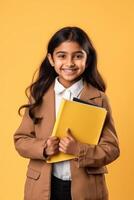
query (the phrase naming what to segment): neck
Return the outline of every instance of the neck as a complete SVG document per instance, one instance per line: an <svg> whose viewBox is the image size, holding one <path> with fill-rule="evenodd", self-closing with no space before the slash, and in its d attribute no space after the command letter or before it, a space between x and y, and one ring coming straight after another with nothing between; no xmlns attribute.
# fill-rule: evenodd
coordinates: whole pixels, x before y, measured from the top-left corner
<svg viewBox="0 0 134 200"><path fill-rule="evenodd" d="M70 81L65 81L61 80L58 76L58 80L65 88L69 88L70 87L75 83L81 79L81 77L79 77L74 80L69 82Z"/></svg>

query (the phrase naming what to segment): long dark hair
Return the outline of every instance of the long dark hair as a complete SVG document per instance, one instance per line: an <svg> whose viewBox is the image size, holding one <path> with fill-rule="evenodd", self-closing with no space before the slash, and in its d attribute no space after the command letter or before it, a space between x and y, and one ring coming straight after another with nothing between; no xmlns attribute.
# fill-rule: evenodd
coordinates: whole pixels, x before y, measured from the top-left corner
<svg viewBox="0 0 134 200"><path fill-rule="evenodd" d="M82 76L86 82L91 84L92 85L96 88L104 92L105 92L106 88L105 84L97 68L97 56L95 48L94 48L90 39L88 36L81 28L77 27L64 27L55 33L50 40L48 44L47 53L48 54L49 52L53 57L53 53L56 47L58 47L62 42L69 41L74 41L78 43L87 54L87 59L86 64L87 66ZM39 123L39 121L43 118L37 118L35 115L35 108L39 107L42 103L44 93L46 92L53 82L58 74L55 72L54 67L52 67L48 59L47 55L46 55L45 59L44 59L39 68L38 75L35 81L33 81L31 85L25 91L27 96L29 100L29 103L21 106L18 111L20 115L20 110L23 108L28 108L29 110L29 115L35 124Z"/></svg>

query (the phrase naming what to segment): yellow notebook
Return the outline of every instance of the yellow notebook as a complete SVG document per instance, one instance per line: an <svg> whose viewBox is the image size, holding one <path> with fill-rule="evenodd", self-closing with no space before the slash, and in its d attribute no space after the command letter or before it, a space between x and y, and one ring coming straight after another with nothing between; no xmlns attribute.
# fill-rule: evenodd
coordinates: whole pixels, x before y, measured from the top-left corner
<svg viewBox="0 0 134 200"><path fill-rule="evenodd" d="M84 104L79 102L62 99L57 117L52 134L52 136L56 136L60 138L65 137L67 128L70 128L72 133L77 140L83 143L92 144L96 144L98 143L101 132L105 119L107 111L103 108L91 105ZM47 162L50 163L61 162L59 161L69 160L75 158L75 156L59 152L58 154L51 157Z"/></svg>

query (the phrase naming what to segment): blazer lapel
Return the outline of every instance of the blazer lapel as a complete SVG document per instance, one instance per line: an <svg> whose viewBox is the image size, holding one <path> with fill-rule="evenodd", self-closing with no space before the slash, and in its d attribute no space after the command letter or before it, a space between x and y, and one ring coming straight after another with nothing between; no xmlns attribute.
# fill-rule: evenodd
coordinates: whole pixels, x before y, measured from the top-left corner
<svg viewBox="0 0 134 200"><path fill-rule="evenodd" d="M47 91L43 97L43 104L41 106L38 111L38 115L43 118L40 124L38 125L37 123L36 127L36 131L38 131L41 137L46 138L48 138L52 133L56 117L55 114L55 101L54 86L54 82Z"/></svg>
<svg viewBox="0 0 134 200"><path fill-rule="evenodd" d="M84 86L80 96L80 99L88 102L91 100L96 99L94 98L99 98L101 95L100 91L91 85L85 82L84 81Z"/></svg>

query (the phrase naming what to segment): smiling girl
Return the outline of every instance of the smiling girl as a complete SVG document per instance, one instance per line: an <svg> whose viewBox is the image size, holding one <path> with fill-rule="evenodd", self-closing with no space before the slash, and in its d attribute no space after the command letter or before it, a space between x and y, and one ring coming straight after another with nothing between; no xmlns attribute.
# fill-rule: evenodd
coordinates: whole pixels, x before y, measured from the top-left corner
<svg viewBox="0 0 134 200"><path fill-rule="evenodd" d="M77 27L64 27L53 35L48 44L47 54L40 67L37 79L29 87L29 103L20 107L19 112L23 108L25 108L25 113L21 123L14 135L15 146L20 155L30 159L27 172L27 177L25 185L24 199L29 200L108 200L108 193L105 180L105 173L107 173L106 165L114 161L119 155L119 148L118 141L109 103L105 91L106 88L103 80L97 69L97 61L96 52L87 34L81 29ZM76 140L69 128L66 134L66 137L60 139L55 136L51 136L55 121L62 98L72 100L74 96L89 103L106 108L107 110L107 116L101 135L99 142L97 145L86 144ZM67 161L60 162L53 164L49 164L45 161L60 151L69 154L75 155L77 158Z"/></svg>

